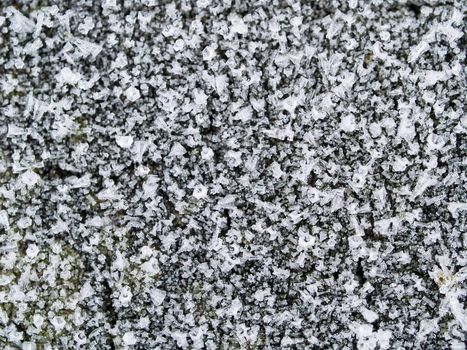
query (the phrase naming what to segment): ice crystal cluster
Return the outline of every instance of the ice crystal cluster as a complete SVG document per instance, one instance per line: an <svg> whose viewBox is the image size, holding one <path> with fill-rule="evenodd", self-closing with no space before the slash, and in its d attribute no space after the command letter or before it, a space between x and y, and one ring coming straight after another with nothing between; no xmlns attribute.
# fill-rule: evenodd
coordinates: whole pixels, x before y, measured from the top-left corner
<svg viewBox="0 0 467 350"><path fill-rule="evenodd" d="M465 349L467 256L467 139L465 60L465 1L457 0L1 0L0 13L0 348L5 350L100 349L332 349L343 350L426 349Z"/></svg>

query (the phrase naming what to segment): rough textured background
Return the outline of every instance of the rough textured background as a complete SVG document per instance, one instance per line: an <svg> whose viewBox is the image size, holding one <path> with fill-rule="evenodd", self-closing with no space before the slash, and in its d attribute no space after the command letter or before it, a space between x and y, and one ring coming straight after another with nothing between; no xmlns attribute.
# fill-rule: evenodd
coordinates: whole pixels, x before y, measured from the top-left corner
<svg viewBox="0 0 467 350"><path fill-rule="evenodd" d="M314 1L225 1L89 0L60 1L2 0L0 4L0 349L463 349L466 329L466 149L464 13L465 1L326 0Z"/></svg>

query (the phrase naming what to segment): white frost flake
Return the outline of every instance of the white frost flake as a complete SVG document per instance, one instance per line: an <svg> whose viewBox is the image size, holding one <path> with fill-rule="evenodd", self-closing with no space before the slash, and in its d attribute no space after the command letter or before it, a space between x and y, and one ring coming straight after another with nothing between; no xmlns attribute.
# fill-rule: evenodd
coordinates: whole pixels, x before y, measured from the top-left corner
<svg viewBox="0 0 467 350"><path fill-rule="evenodd" d="M138 100L141 96L141 95L138 89L133 86L132 86L125 90L125 95L128 100L132 102L134 102Z"/></svg>
<svg viewBox="0 0 467 350"><path fill-rule="evenodd" d="M127 332L123 335L122 340L125 345L134 345L137 343L137 339L134 333L132 332Z"/></svg>
<svg viewBox="0 0 467 350"><path fill-rule="evenodd" d="M57 81L61 84L69 84L73 85L78 83L81 79L81 74L78 72L73 72L70 68L66 67L63 67L60 72L56 77Z"/></svg>
<svg viewBox="0 0 467 350"><path fill-rule="evenodd" d="M132 146L133 142L133 137L129 135L126 136L122 135L117 135L115 138L118 146L125 149L129 149Z"/></svg>
<svg viewBox="0 0 467 350"><path fill-rule="evenodd" d="M342 118L340 125L340 129L344 131L345 132L352 132L356 130L357 126L355 118L356 117L352 114L347 114L346 116Z"/></svg>
<svg viewBox="0 0 467 350"><path fill-rule="evenodd" d="M21 175L20 179L22 183L29 187L32 187L38 183L40 179L40 177L38 174L31 170L29 170L27 171Z"/></svg>

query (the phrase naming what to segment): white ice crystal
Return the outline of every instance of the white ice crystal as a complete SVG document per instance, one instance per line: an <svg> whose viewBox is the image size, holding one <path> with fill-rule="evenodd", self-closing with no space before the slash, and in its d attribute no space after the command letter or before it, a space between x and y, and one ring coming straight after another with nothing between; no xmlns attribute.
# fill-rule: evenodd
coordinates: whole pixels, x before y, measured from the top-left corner
<svg viewBox="0 0 467 350"><path fill-rule="evenodd" d="M151 174L143 184L143 191L144 195L143 198L147 199L153 197L156 193L159 186L158 185L159 178L156 176L152 175Z"/></svg>
<svg viewBox="0 0 467 350"><path fill-rule="evenodd" d="M230 167L235 167L239 166L242 162L242 152L230 150L225 154L225 158Z"/></svg>
<svg viewBox="0 0 467 350"><path fill-rule="evenodd" d="M121 304L123 306L128 306L130 303L133 297L133 294L131 288L128 286L123 286L120 291L118 300Z"/></svg>
<svg viewBox="0 0 467 350"><path fill-rule="evenodd" d="M437 82L446 80L450 77L449 76L445 71L441 71L429 70L425 72L424 81L426 86L432 86L436 84Z"/></svg>
<svg viewBox="0 0 467 350"><path fill-rule="evenodd" d="M357 126L356 119L355 121L355 116L352 114L346 114L341 120L340 125L340 129L344 131L345 132L352 132L356 130Z"/></svg>
<svg viewBox="0 0 467 350"><path fill-rule="evenodd" d="M371 323L375 322L378 318L378 314L373 311L368 309L369 308L362 308L361 312L362 314L362 315L367 322Z"/></svg>
<svg viewBox="0 0 467 350"><path fill-rule="evenodd" d="M36 344L33 342L24 342L22 345L22 350L36 350Z"/></svg>
<svg viewBox="0 0 467 350"><path fill-rule="evenodd" d="M11 276L4 275L0 275L0 286L5 286L9 284L10 284L13 279L13 277Z"/></svg>
<svg viewBox="0 0 467 350"><path fill-rule="evenodd" d="M214 86L216 90L216 92L220 95L222 95L227 85L227 77L224 75L219 75L215 77L214 82Z"/></svg>
<svg viewBox="0 0 467 350"><path fill-rule="evenodd" d="M35 172L31 170L27 170L27 171L23 173L20 177L21 182L27 186L29 187L33 187L35 185L40 181L40 176Z"/></svg>
<svg viewBox="0 0 467 350"><path fill-rule="evenodd" d="M115 61L112 62L112 68L120 69L128 65L128 60L126 55L124 52L120 52L117 56L115 60Z"/></svg>
<svg viewBox="0 0 467 350"><path fill-rule="evenodd" d="M74 72L69 68L64 66L56 77L57 81L61 84L69 84L73 85L78 83L81 79L81 74L78 72Z"/></svg>
<svg viewBox="0 0 467 350"><path fill-rule="evenodd" d="M7 7L6 12L9 17L11 29L15 32L20 33L30 33L34 31L35 27L35 25L33 21L25 16L19 11L13 7Z"/></svg>
<svg viewBox="0 0 467 350"><path fill-rule="evenodd" d="M132 151L131 149L133 156L134 154L134 161L138 163L140 163L143 161L143 157L148 148L149 144L147 141L144 141L138 140L133 143Z"/></svg>
<svg viewBox="0 0 467 350"><path fill-rule="evenodd" d="M195 89L193 93L194 93L194 103L199 106L205 106L207 102L208 97L203 91L199 89Z"/></svg>
<svg viewBox="0 0 467 350"><path fill-rule="evenodd" d="M419 59L424 53L428 51L430 47L428 43L426 41L422 41L417 45L412 47L409 54L408 59L408 63L412 63Z"/></svg>
<svg viewBox="0 0 467 350"><path fill-rule="evenodd" d="M0 226L1 226L6 229L9 228L9 218L8 214L6 210L1 210L0 213Z"/></svg>
<svg viewBox="0 0 467 350"><path fill-rule="evenodd" d="M80 292L80 299L83 300L89 297L91 297L94 293L94 289L89 281L88 281L81 287Z"/></svg>
<svg viewBox="0 0 467 350"><path fill-rule="evenodd" d="M407 158L403 157L396 156L396 157L392 165L394 171L397 172L403 172L410 163L410 162Z"/></svg>
<svg viewBox="0 0 467 350"><path fill-rule="evenodd" d="M66 323L64 317L60 316L56 316L52 318L51 317L50 322L54 327L57 332L60 332L65 327Z"/></svg>
<svg viewBox="0 0 467 350"><path fill-rule="evenodd" d="M207 187L203 185L199 184L200 185L195 186L193 190L193 196L197 199L201 199L206 197L207 195Z"/></svg>
<svg viewBox="0 0 467 350"><path fill-rule="evenodd" d="M26 254L29 258L33 259L37 256L39 252L39 248L34 244L30 244L26 250Z"/></svg>
<svg viewBox="0 0 467 350"><path fill-rule="evenodd" d="M227 311L227 314L236 317L243 307L242 302L237 298L233 300L230 306Z"/></svg>
<svg viewBox="0 0 467 350"><path fill-rule="evenodd" d="M166 296L166 292L162 290L155 288L151 290L151 298L155 306L158 306L162 304Z"/></svg>
<svg viewBox="0 0 467 350"><path fill-rule="evenodd" d="M248 27L246 23L245 23L243 19L237 16L233 16L231 19L231 24L230 28L233 33L243 34L243 35L248 33Z"/></svg>
<svg viewBox="0 0 467 350"><path fill-rule="evenodd" d="M43 316L39 314L35 314L34 316L33 314L32 320L34 325L37 329L41 329L44 322L45 321Z"/></svg>
<svg viewBox="0 0 467 350"><path fill-rule="evenodd" d="M126 345L134 345L137 343L137 339L134 333L134 332L129 331L131 332L125 332L122 338L123 343Z"/></svg>
<svg viewBox="0 0 467 350"><path fill-rule="evenodd" d="M81 56L85 57L90 56L94 58L98 56L102 50L102 46L98 44L82 39L77 38L73 38L72 43L78 48L79 52L79 56Z"/></svg>
<svg viewBox="0 0 467 350"><path fill-rule="evenodd" d="M140 92L136 87L132 86L131 86L125 90L125 95L128 100L132 102L134 102L138 100L141 96Z"/></svg>
<svg viewBox="0 0 467 350"><path fill-rule="evenodd" d="M213 159L214 153L212 149L207 147L203 147L203 149L201 151L201 155L202 159L207 160Z"/></svg>
<svg viewBox="0 0 467 350"><path fill-rule="evenodd" d="M457 202L452 202L447 204L447 207L449 211L454 218L458 218L460 214L459 212L463 211L467 211L467 203Z"/></svg>
<svg viewBox="0 0 467 350"><path fill-rule="evenodd" d="M306 250L310 249L314 246L316 242L316 238L310 235L307 231L302 228L301 227L298 231L298 237L299 235L298 243L299 249Z"/></svg>
<svg viewBox="0 0 467 350"><path fill-rule="evenodd" d="M426 189L437 184L438 181L436 177L431 175L426 172L423 172L418 178L415 186L412 193L412 198L414 198L421 195Z"/></svg>
<svg viewBox="0 0 467 350"><path fill-rule="evenodd" d="M281 169L280 164L276 162L273 162L271 165L272 175L273 173L274 178L278 179L282 177L284 174L284 173Z"/></svg>
<svg viewBox="0 0 467 350"><path fill-rule="evenodd" d="M203 51L202 52L203 56L203 60L207 61L211 61L216 55L216 51L217 45L213 44L210 45L205 47Z"/></svg>
<svg viewBox="0 0 467 350"><path fill-rule="evenodd" d="M245 107L240 110L234 115L234 119L236 120L240 120L242 122L246 122L251 119L252 115L252 108L248 106L249 107Z"/></svg>
<svg viewBox="0 0 467 350"><path fill-rule="evenodd" d="M175 142L173 145L169 154L169 156L173 157L177 157L182 156L186 153L186 149L178 142Z"/></svg>
<svg viewBox="0 0 467 350"><path fill-rule="evenodd" d="M78 30L84 35L87 35L89 31L93 29L95 25L93 20L92 17L89 16L84 19L84 21L78 26Z"/></svg>
<svg viewBox="0 0 467 350"><path fill-rule="evenodd" d="M129 149L133 144L133 137L130 135L118 135L114 137L118 146L124 149Z"/></svg>

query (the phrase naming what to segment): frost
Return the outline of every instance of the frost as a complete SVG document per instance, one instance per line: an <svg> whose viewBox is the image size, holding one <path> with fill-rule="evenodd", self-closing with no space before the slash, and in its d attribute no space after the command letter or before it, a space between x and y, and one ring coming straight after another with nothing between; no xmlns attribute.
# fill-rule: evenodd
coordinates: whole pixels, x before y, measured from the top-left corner
<svg viewBox="0 0 467 350"><path fill-rule="evenodd" d="M304 250L308 250L314 246L316 242L316 238L312 236L307 232L304 229L300 228L298 232L299 237L298 244L299 248Z"/></svg>
<svg viewBox="0 0 467 350"><path fill-rule="evenodd" d="M132 86L125 90L125 95L128 100L132 102L134 102L140 99L141 95L139 90L133 86Z"/></svg>
<svg viewBox="0 0 467 350"><path fill-rule="evenodd" d="M412 141L415 136L415 128L413 124L408 118L404 117L402 117L398 128L398 132L397 135L402 138L409 142Z"/></svg>
<svg viewBox="0 0 467 350"><path fill-rule="evenodd" d="M36 185L40 180L40 176L38 174L31 170L27 170L27 171L23 173L20 177L20 181L28 187L32 187Z"/></svg>
<svg viewBox="0 0 467 350"><path fill-rule="evenodd" d="M9 218L8 214L6 210L1 210L0 213L0 225L7 229L9 228Z"/></svg>
<svg viewBox="0 0 467 350"><path fill-rule="evenodd" d="M71 42L77 47L79 51L79 55L83 57L91 56L91 57L95 58L101 53L102 49L100 45L90 42L89 41L77 38L73 38Z"/></svg>
<svg viewBox="0 0 467 350"><path fill-rule="evenodd" d="M234 119L235 120L239 120L242 122L246 122L250 120L252 116L252 108L248 106L243 108L235 114Z"/></svg>
<svg viewBox="0 0 467 350"><path fill-rule="evenodd" d="M227 311L227 314L232 316L235 317L236 317L241 310L242 310L243 306L241 302L238 298L237 298L233 300L230 306Z"/></svg>
<svg viewBox="0 0 467 350"><path fill-rule="evenodd" d="M64 318L60 316L57 316L50 319L51 324L52 324L57 332L59 332L65 328L66 322Z"/></svg>
<svg viewBox="0 0 467 350"><path fill-rule="evenodd" d="M232 23L230 28L233 33L236 33L244 35L248 33L248 27L245 23L243 19L237 16L233 16L231 19L231 23Z"/></svg>
<svg viewBox="0 0 467 350"><path fill-rule="evenodd" d="M194 103L199 106L205 106L207 103L208 96L201 90L200 89L196 89L194 92Z"/></svg>
<svg viewBox="0 0 467 350"><path fill-rule="evenodd" d="M158 181L159 181L158 177L154 176L155 175L150 175L143 185L143 191L144 193L143 198L145 199L153 197L157 192L158 186Z"/></svg>
<svg viewBox="0 0 467 350"><path fill-rule="evenodd" d="M44 317L39 314L34 314L32 318L34 326L39 329L41 329L44 322Z"/></svg>
<svg viewBox="0 0 467 350"><path fill-rule="evenodd" d="M8 127L8 131L7 136L10 137L19 136L28 134L28 131L15 125L11 124L9 124Z"/></svg>
<svg viewBox="0 0 467 350"><path fill-rule="evenodd" d="M132 332L125 332L122 338L123 343L126 345L134 345L137 343L137 339L134 333Z"/></svg>
<svg viewBox="0 0 467 350"><path fill-rule="evenodd" d="M214 154L213 150L207 147L203 147L202 152L201 150L201 155L202 159L207 160L209 160L213 158Z"/></svg>
<svg viewBox="0 0 467 350"><path fill-rule="evenodd" d="M233 209L235 208L236 196L234 195L228 195L223 198L219 200L218 205L219 208L224 209Z"/></svg>
<svg viewBox="0 0 467 350"><path fill-rule="evenodd" d="M22 350L36 350L36 344L33 342L24 342L22 345Z"/></svg>
<svg viewBox="0 0 467 350"><path fill-rule="evenodd" d="M205 186L201 185L197 185L193 190L193 196L197 199L201 199L206 198L207 194L207 189Z"/></svg>
<svg viewBox="0 0 467 350"><path fill-rule="evenodd" d="M458 218L461 211L467 211L467 203L456 202L452 202L447 205L449 211L454 218Z"/></svg>
<svg viewBox="0 0 467 350"><path fill-rule="evenodd" d="M438 71L430 70L425 72L425 78L424 76L425 85L428 86L432 86L436 84L438 82L447 80L449 77L445 71Z"/></svg>
<svg viewBox="0 0 467 350"><path fill-rule="evenodd" d="M218 75L220 76L216 76L214 80L214 86L216 90L216 92L220 95L222 95L227 86L227 77L224 75Z"/></svg>
<svg viewBox="0 0 467 350"><path fill-rule="evenodd" d="M118 146L125 149L130 149L133 144L133 137L130 135L117 135L116 137L115 135L116 142Z"/></svg>
<svg viewBox="0 0 467 350"><path fill-rule="evenodd" d="M361 312L362 314L362 315L367 322L371 323L375 322L378 318L378 314L373 311L370 310L366 308L362 308Z"/></svg>
<svg viewBox="0 0 467 350"><path fill-rule="evenodd" d="M12 276L0 275L0 286L4 286L10 284L12 280L13 282L13 278Z"/></svg>
<svg viewBox="0 0 467 350"><path fill-rule="evenodd" d="M169 156L173 157L177 157L182 156L186 153L186 150L180 143L176 142L172 147L170 152L169 155Z"/></svg>
<svg viewBox="0 0 467 350"><path fill-rule="evenodd" d="M345 132L352 132L356 130L357 126L355 118L356 117L352 114L348 114L341 119L340 125L340 129L344 131Z"/></svg>
<svg viewBox="0 0 467 350"><path fill-rule="evenodd" d="M203 60L207 61L211 61L216 55L216 51L217 47L215 44L213 44L209 46L206 46L202 52L203 56Z"/></svg>
<svg viewBox="0 0 467 350"><path fill-rule="evenodd" d="M112 63L112 68L118 68L116 69L122 68L128 65L128 60L126 55L122 52L120 52L117 56L117 58Z"/></svg>
<svg viewBox="0 0 467 350"><path fill-rule="evenodd" d="M57 81L61 84L69 84L74 85L78 83L81 79L81 75L80 73L71 71L71 69L67 67L63 67L60 72L56 77Z"/></svg>
<svg viewBox="0 0 467 350"><path fill-rule="evenodd" d="M226 160L230 167L235 167L239 166L242 162L242 153L237 151L228 151L225 155Z"/></svg>
<svg viewBox="0 0 467 350"><path fill-rule="evenodd" d="M118 300L122 306L127 307L125 306L129 306L133 296L133 294L130 287L126 286L123 286L120 291Z"/></svg>
<svg viewBox="0 0 467 350"><path fill-rule="evenodd" d="M68 179L69 182L71 187L76 189L81 188L86 188L90 186L91 184L91 176L90 174L86 174L79 178L77 177L72 177Z"/></svg>
<svg viewBox="0 0 467 350"><path fill-rule="evenodd" d="M273 162L273 164L271 166L274 178L278 179L282 177L284 174L284 173L281 169L280 164L276 162Z"/></svg>
<svg viewBox="0 0 467 350"><path fill-rule="evenodd" d="M39 248L34 244L30 244L26 250L26 254L29 258L33 259L37 256L39 252Z"/></svg>
<svg viewBox="0 0 467 350"><path fill-rule="evenodd" d="M274 5L257 2L199 0L190 2L104 0L91 7L86 0L43 6L44 1L7 1L0 16L1 113L0 118L0 343L4 348L77 349L189 348L198 349L435 349L464 348L467 315L465 311L466 182L464 141L466 132L463 33L465 7L461 1L401 0L288 1Z"/></svg>
<svg viewBox="0 0 467 350"><path fill-rule="evenodd" d="M155 306L158 306L162 304L165 299L166 295L166 292L162 290L156 288L151 290L151 298Z"/></svg>
<svg viewBox="0 0 467 350"><path fill-rule="evenodd" d="M26 17L20 12L13 7L9 7L5 9L10 22L10 26L13 31L19 33L31 33L35 31L35 26L34 22L30 19Z"/></svg>
<svg viewBox="0 0 467 350"><path fill-rule="evenodd" d="M418 60L424 53L428 51L430 47L428 43L425 41L421 41L418 45L414 46L410 49L410 52L408 58L408 63L412 63Z"/></svg>
<svg viewBox="0 0 467 350"><path fill-rule="evenodd" d="M405 171L405 170L410 163L410 161L408 161L408 159L397 156L392 165L394 171L398 172L402 172Z"/></svg>
<svg viewBox="0 0 467 350"><path fill-rule="evenodd" d="M90 17L86 17L82 23L78 26L78 30L84 35L86 35L90 32L89 31L93 29L95 25L93 20L92 17L88 16Z"/></svg>
<svg viewBox="0 0 467 350"><path fill-rule="evenodd" d="M92 296L94 293L94 289L90 283L91 282L87 282L81 287L80 292L80 299L83 300L87 298Z"/></svg>
<svg viewBox="0 0 467 350"><path fill-rule="evenodd" d="M426 189L437 184L437 178L425 172L419 176L416 184L414 188L412 193L412 197L414 198L421 195Z"/></svg>

